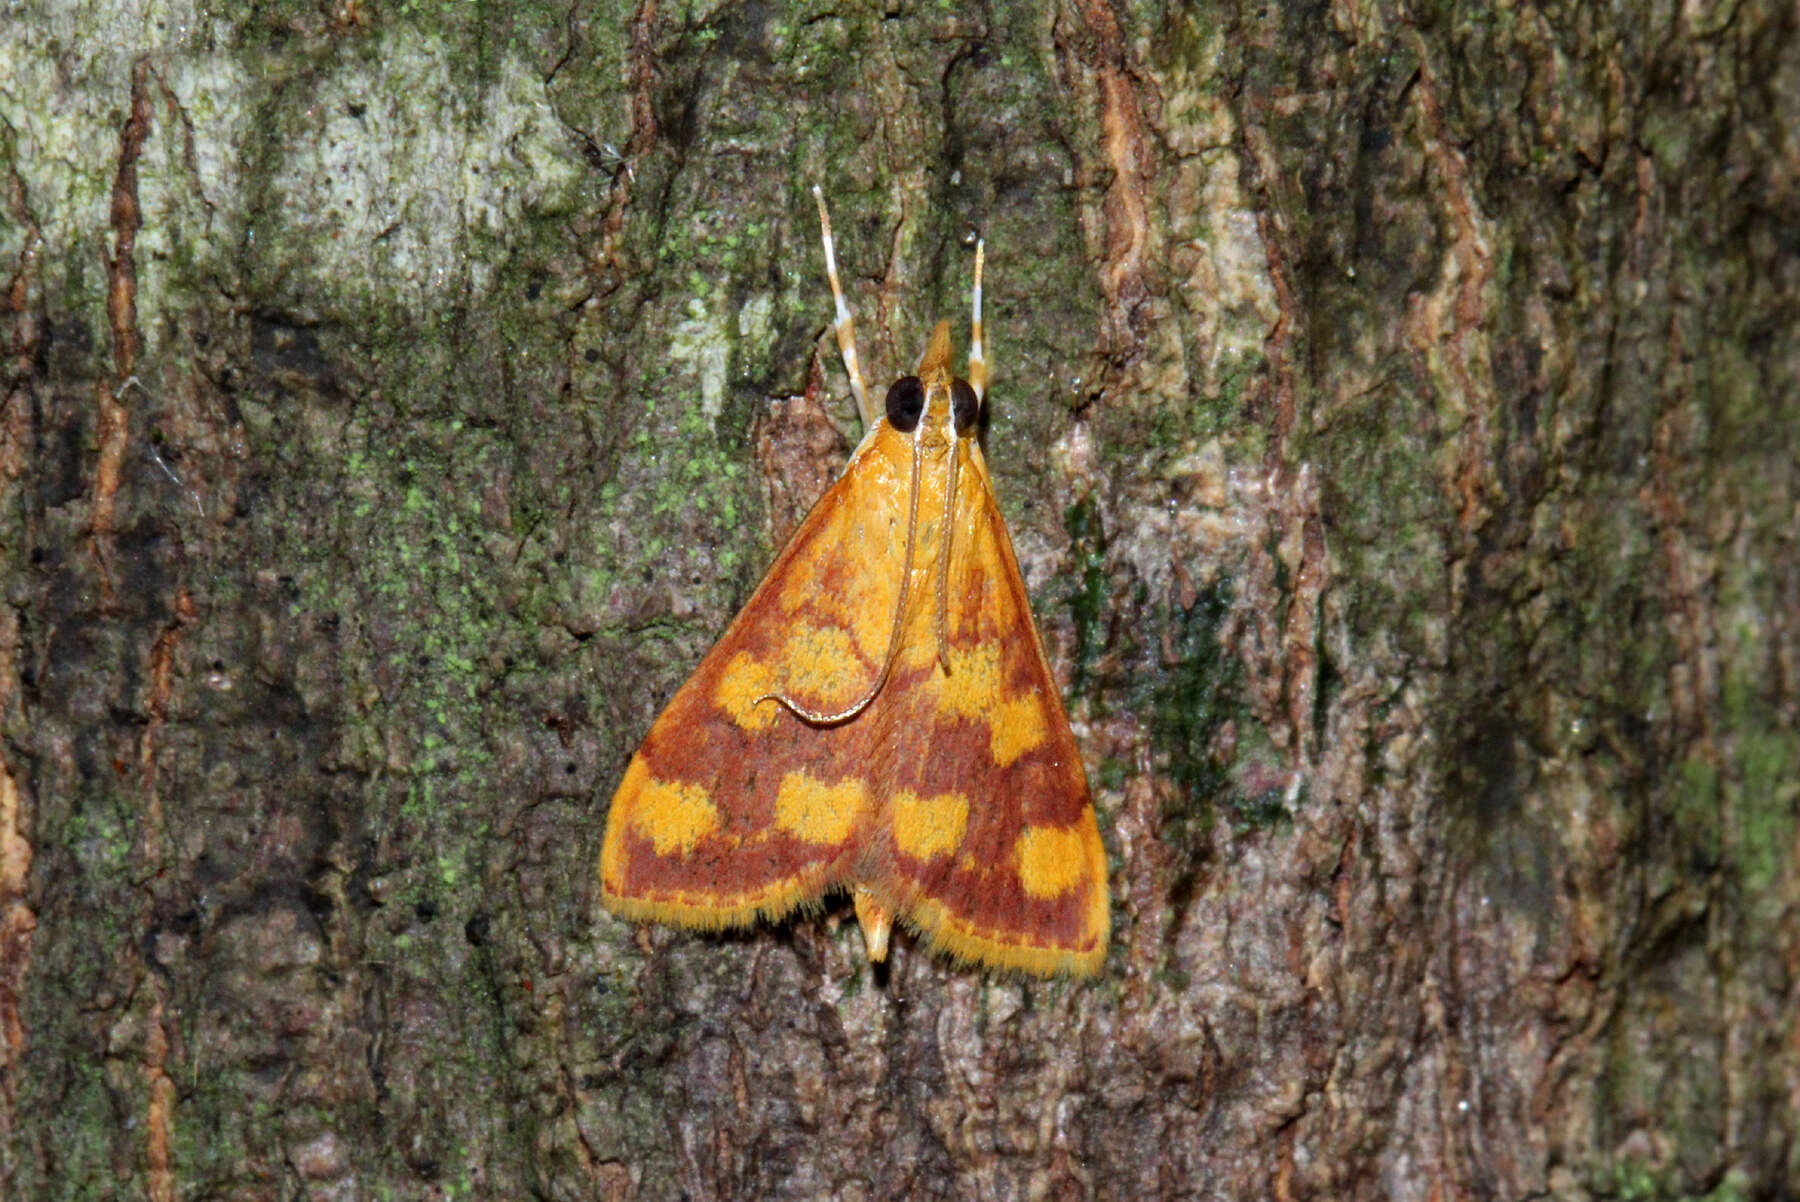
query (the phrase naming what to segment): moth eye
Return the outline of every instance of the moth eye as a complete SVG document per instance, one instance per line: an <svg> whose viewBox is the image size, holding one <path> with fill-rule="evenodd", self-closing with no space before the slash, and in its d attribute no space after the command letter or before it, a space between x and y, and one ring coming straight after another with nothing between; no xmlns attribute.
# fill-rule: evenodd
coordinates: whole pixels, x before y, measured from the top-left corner
<svg viewBox="0 0 1800 1202"><path fill-rule="evenodd" d="M892 427L901 433L911 433L917 426L925 408L925 392L921 381L915 376L908 375L899 378L889 387L885 403L887 420Z"/></svg>
<svg viewBox="0 0 1800 1202"><path fill-rule="evenodd" d="M955 378L952 384L952 400L954 425L958 433L964 433L973 426L978 417L980 403L971 385L963 378Z"/></svg>

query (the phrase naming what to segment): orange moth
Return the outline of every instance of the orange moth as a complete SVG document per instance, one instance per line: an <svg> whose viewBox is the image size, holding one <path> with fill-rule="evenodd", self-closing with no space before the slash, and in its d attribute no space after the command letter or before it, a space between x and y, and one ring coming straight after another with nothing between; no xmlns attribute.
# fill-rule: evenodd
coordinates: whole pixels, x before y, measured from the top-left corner
<svg viewBox="0 0 1800 1202"><path fill-rule="evenodd" d="M915 371L894 381L879 416L869 406L823 195L815 186L839 346L866 432L839 478L814 505L745 607L653 724L613 797L599 868L604 904L620 916L711 929L775 920L836 890L850 890L871 962L884 959L896 918L933 950L987 967L1047 975L1093 973L1103 961L1110 926L1105 858L1082 764L1038 632L975 431L987 380L981 316L983 245L976 247L967 379L952 373L949 322L938 323Z"/></svg>

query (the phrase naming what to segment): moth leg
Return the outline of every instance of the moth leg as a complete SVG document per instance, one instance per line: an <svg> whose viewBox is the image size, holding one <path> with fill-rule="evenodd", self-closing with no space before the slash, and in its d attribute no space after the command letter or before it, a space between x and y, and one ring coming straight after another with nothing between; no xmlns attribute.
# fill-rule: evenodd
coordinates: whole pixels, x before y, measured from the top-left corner
<svg viewBox="0 0 1800 1202"><path fill-rule="evenodd" d="M985 252L985 240L977 240L972 298L971 338L967 379L979 402L984 399L988 377L988 371L985 356L982 311L982 280Z"/></svg>
<svg viewBox="0 0 1800 1202"><path fill-rule="evenodd" d="M819 186L814 185L813 189L819 212L827 271L835 302L835 332L865 432L873 427L876 417L869 403L855 344L854 322L841 287L835 256L834 241L825 199Z"/></svg>
<svg viewBox="0 0 1800 1202"><path fill-rule="evenodd" d="M869 961L873 964L886 960L894 915L875 896L869 889L859 884L854 888L853 895L856 915L864 936L866 950Z"/></svg>

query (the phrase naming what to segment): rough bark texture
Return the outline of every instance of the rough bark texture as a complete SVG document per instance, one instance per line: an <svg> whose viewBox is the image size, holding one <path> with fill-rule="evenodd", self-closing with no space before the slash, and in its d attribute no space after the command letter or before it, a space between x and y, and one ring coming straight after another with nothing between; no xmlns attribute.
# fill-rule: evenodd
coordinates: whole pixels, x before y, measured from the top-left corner
<svg viewBox="0 0 1800 1202"><path fill-rule="evenodd" d="M199 7L25 0L0 13L0 491L0 1193L7 1198L1782 1198L1800 1192L1800 470L1800 32L1790 0L1518 4L1347 0L1237 3L426 5L378 0ZM963 313L972 229L986 234L995 383L988 451L1091 768L1114 877L1115 952L1085 984L992 981L899 951L890 975L870 975L846 908L726 939L628 927L597 911L593 870L611 787L657 708L721 629L852 434L806 187L825 184L875 376L915 355L932 320Z"/></svg>

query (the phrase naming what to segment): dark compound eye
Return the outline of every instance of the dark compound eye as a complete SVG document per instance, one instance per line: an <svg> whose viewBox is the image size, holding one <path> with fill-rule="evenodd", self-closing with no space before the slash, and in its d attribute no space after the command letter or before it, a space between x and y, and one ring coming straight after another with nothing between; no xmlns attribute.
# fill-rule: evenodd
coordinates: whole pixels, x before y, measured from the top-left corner
<svg viewBox="0 0 1800 1202"><path fill-rule="evenodd" d="M958 433L967 432L974 424L978 416L980 403L971 385L965 379L957 378L952 382L952 400L954 425Z"/></svg>
<svg viewBox="0 0 1800 1202"><path fill-rule="evenodd" d="M888 390L885 403L887 420L893 428L902 433L909 433L916 429L925 408L925 392L921 381L915 376L908 375L897 379Z"/></svg>

